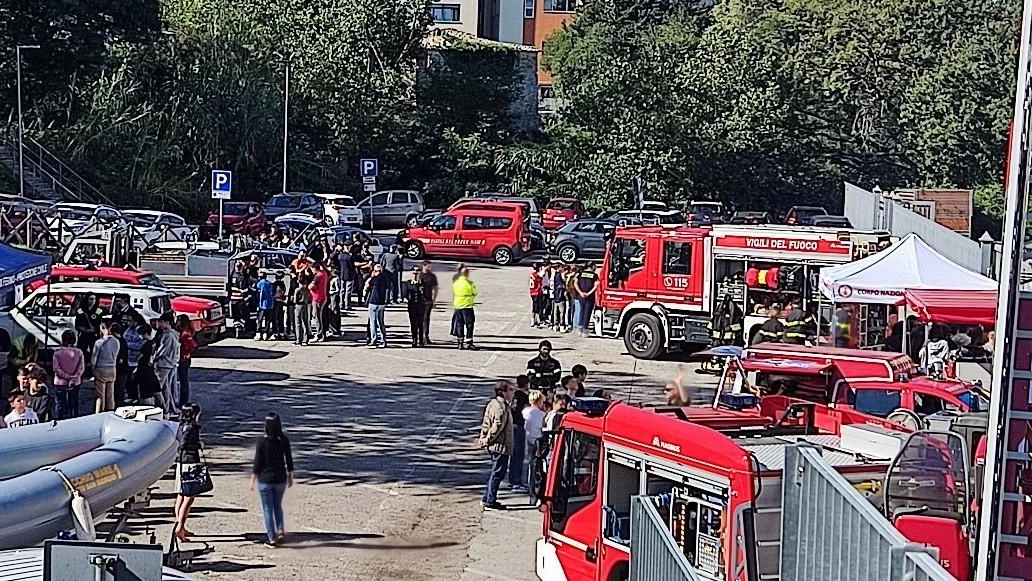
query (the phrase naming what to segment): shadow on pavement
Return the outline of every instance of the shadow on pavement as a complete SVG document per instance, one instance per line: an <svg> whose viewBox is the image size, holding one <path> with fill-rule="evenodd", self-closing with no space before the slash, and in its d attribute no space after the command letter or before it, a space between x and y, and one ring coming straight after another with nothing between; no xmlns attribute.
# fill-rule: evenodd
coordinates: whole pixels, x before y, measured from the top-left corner
<svg viewBox="0 0 1032 581"><path fill-rule="evenodd" d="M258 347L238 346L222 346L215 344L198 350L194 357L198 359L211 358L217 358L233 360L266 360L279 359L288 355L287 351L264 349Z"/></svg>

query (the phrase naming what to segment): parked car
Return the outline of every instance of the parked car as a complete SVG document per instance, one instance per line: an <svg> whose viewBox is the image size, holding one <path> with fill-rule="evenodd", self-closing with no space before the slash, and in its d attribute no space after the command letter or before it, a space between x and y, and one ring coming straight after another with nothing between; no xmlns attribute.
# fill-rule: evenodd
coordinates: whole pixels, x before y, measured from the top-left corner
<svg viewBox="0 0 1032 581"><path fill-rule="evenodd" d="M266 219L264 211L261 205L255 202L224 202L222 222L224 235L239 234L257 236L266 229ZM200 229L201 236L208 239L216 237L218 233L219 211L215 210L209 214L207 219Z"/></svg>
<svg viewBox="0 0 1032 581"><path fill-rule="evenodd" d="M427 209L414 216L410 216L406 224L408 228L417 227L425 227L427 223L435 217L441 214L445 210L439 209Z"/></svg>
<svg viewBox="0 0 1032 581"><path fill-rule="evenodd" d="M103 205L73 202L61 202L52 206L47 212L49 228L56 237L59 233L66 238L77 235L92 225L99 225L107 227L125 226L125 221L120 211L109 206Z"/></svg>
<svg viewBox="0 0 1032 581"><path fill-rule="evenodd" d="M320 220L324 219L324 203L319 197L311 193L284 193L274 195L265 203L264 210L267 219L271 219L285 214L292 213L306 214Z"/></svg>
<svg viewBox="0 0 1032 581"><path fill-rule="evenodd" d="M622 210L612 214L609 219L616 222L619 226L632 225L651 225L674 226L681 226L685 225L684 217L680 212L668 210L666 211L654 211Z"/></svg>
<svg viewBox="0 0 1032 581"><path fill-rule="evenodd" d="M180 295L168 288L160 277L149 271L110 267L89 267L81 265L54 265L48 279L29 284L29 290L33 291L46 285L48 280L50 284L70 283L113 284L164 290L170 297L172 310L177 314L186 314L190 319L199 344L209 344L218 340L225 329L225 319L220 302L198 297Z"/></svg>
<svg viewBox="0 0 1032 581"><path fill-rule="evenodd" d="M578 220L585 216L585 210L582 203L578 200L573 198L553 198L546 204L542 217L542 224L545 229L552 230L562 228L566 223Z"/></svg>
<svg viewBox="0 0 1032 581"><path fill-rule="evenodd" d="M616 228L616 224L610 220L588 219L583 219L568 223L557 231L549 246L549 253L557 257L566 264L573 263L584 258L600 258L604 256L607 236Z"/></svg>
<svg viewBox="0 0 1032 581"><path fill-rule="evenodd" d="M785 223L791 225L811 225L813 217L820 216L826 216L828 214L825 208L816 206L792 206L786 214L785 219Z"/></svg>
<svg viewBox="0 0 1032 581"><path fill-rule="evenodd" d="M647 211L662 212L668 211L669 209L668 205L664 202L660 201L648 200L644 200L641 204L641 210Z"/></svg>
<svg viewBox="0 0 1032 581"><path fill-rule="evenodd" d="M327 224L332 225L350 225L361 226L363 219L363 214L355 201L351 196L339 194L316 194L324 202L324 213Z"/></svg>
<svg viewBox="0 0 1032 581"><path fill-rule="evenodd" d="M844 216L838 216L826 215L824 216L815 216L810 219L810 225L818 227L841 228L852 228L852 224L848 218Z"/></svg>
<svg viewBox="0 0 1032 581"><path fill-rule="evenodd" d="M92 283L58 283L40 287L16 305L5 311L0 312L0 329L6 330L12 340L32 333L42 345L46 344L52 348L59 346L62 333L67 330L74 330L75 313L91 294L97 297L99 307L109 313L116 295L124 294L129 296L129 303L147 321L157 319L162 313L173 311L169 291L162 289L90 282Z"/></svg>
<svg viewBox="0 0 1032 581"><path fill-rule="evenodd" d="M410 218L424 211L425 207L423 197L419 192L412 190L387 190L377 192L361 201L358 206L363 215L363 225L372 227L405 226Z"/></svg>
<svg viewBox="0 0 1032 581"><path fill-rule="evenodd" d="M176 214L160 211L136 209L122 211L124 218L135 227L141 239L136 241L138 248L142 249L155 242L162 241L191 240L194 236L194 229L186 224L185 219Z"/></svg>
<svg viewBox="0 0 1032 581"><path fill-rule="evenodd" d="M719 224L727 221L727 210L725 206L722 202L710 201L700 201L692 200L685 206L684 218L687 223L693 225Z"/></svg>
<svg viewBox="0 0 1032 581"><path fill-rule="evenodd" d="M772 222L769 212L751 211L741 211L734 213L729 221L730 224L743 224L747 225L762 224L770 224Z"/></svg>

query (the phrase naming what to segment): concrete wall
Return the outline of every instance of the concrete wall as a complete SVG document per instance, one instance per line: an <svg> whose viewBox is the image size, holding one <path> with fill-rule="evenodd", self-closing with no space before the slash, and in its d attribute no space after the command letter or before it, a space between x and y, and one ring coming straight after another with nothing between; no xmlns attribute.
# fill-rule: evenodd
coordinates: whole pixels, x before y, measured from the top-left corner
<svg viewBox="0 0 1032 581"><path fill-rule="evenodd" d="M914 232L933 248L954 262L970 270L986 274L989 266L983 256L982 247L978 242L946 228L906 208L892 200L882 197L846 182L844 189L844 212L855 228L869 230L887 230L894 236L901 238Z"/></svg>

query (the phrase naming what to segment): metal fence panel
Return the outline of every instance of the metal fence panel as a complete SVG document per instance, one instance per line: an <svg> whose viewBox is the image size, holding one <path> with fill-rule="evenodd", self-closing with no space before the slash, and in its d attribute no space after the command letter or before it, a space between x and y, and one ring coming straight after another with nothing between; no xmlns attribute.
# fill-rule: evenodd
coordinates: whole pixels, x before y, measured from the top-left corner
<svg viewBox="0 0 1032 581"><path fill-rule="evenodd" d="M891 200L875 194L847 182L844 186L844 212L854 226L859 229L876 230L887 230L894 236L901 238L914 232L933 248L955 263L975 272L985 272L982 248L978 242L955 232Z"/></svg>
<svg viewBox="0 0 1032 581"><path fill-rule="evenodd" d="M681 580L698 581L698 577L684 555L675 544L669 530L648 497L636 496L631 498L631 553L629 581L677 581Z"/></svg>
<svg viewBox="0 0 1032 581"><path fill-rule="evenodd" d="M786 448L785 474L782 491L783 499L781 567L781 581L810 581L820 579L843 581L954 581L925 547L912 544L887 521L872 504L855 490L852 485L822 459L820 449L808 444L797 444Z"/></svg>

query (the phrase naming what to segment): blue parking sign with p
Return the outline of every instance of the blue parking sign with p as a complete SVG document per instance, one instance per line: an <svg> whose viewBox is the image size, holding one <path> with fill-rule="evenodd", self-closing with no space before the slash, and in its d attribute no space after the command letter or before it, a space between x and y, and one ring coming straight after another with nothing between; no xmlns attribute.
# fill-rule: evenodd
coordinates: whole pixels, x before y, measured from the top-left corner
<svg viewBox="0 0 1032 581"><path fill-rule="evenodd" d="M360 160L360 177L378 177L378 160L374 158L366 158Z"/></svg>
<svg viewBox="0 0 1032 581"><path fill-rule="evenodd" d="M225 170L212 170L211 177L211 185L212 197L218 199L230 199L232 188L232 172Z"/></svg>

